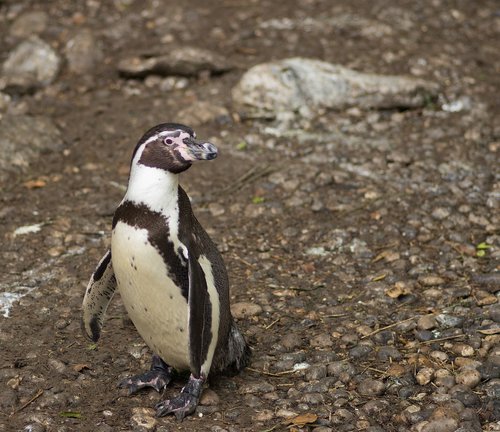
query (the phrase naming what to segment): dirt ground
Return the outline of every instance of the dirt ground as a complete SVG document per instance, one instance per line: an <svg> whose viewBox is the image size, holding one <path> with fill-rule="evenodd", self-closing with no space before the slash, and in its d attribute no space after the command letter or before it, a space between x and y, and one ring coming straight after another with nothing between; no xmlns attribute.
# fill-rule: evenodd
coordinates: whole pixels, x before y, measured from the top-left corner
<svg viewBox="0 0 500 432"><path fill-rule="evenodd" d="M25 11L43 11L51 18L40 36L62 54L67 41L78 29L89 28L100 45L104 56L92 72L76 74L63 65L55 82L31 94L12 95L12 110L52 119L63 134L64 150L41 155L26 171L13 175L2 185L0 223L3 288L35 287L11 309L9 318L0 317L0 431L58 431L183 430L187 431L354 430L382 431L439 430L495 430L500 414L498 310L498 192L498 152L500 148L500 9L497 1L274 1L65 1L0 1L0 61L20 41L11 35L11 24ZM107 247L113 211L123 196L131 153L140 135L154 124L178 120L179 111L200 101L225 107L230 114L193 125L199 137L212 139L221 149L217 160L193 166L180 180L192 198L194 211L223 253L230 276L232 303L249 303L239 313L238 324L253 348L253 364L237 377L217 379L210 387L218 401L207 401L197 414L181 423L170 417L157 419L154 426L138 423L162 397L151 390L128 398L115 383L148 367L151 355L126 315L118 295L113 301L98 346L90 344L80 332L81 303L87 281ZM330 143L264 134L262 124L240 120L232 110L230 91L245 70L258 63L294 56L317 58L365 72L385 74L413 74L439 83L442 99L421 109L334 112L310 127L335 132ZM187 44L222 54L233 67L228 73L188 78L186 88L164 91L149 81L120 78L116 66L123 57L146 52L164 52ZM286 17L307 24L306 18L338 18L336 24L320 28L297 25L291 30L261 24ZM435 378L420 381L416 375L422 367L447 371L455 381L448 387ZM480 380L472 384L460 376L473 361ZM468 100L468 107L451 113L440 106L458 100ZM41 223L40 232L14 236L17 227ZM434 419L451 419L449 429L425 429ZM288 426L287 419L306 412L317 417ZM444 316L428 326L419 319L429 314ZM169 397L182 387L181 379L165 392ZM293 371L301 363L312 365L308 369ZM354 367L338 372L339 363Z"/></svg>

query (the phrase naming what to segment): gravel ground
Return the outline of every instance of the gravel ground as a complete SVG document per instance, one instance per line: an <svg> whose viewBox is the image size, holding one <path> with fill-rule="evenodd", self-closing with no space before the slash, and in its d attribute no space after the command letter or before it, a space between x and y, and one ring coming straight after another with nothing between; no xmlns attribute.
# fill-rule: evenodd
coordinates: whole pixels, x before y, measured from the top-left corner
<svg viewBox="0 0 500 432"><path fill-rule="evenodd" d="M388 1L187 2L116 0L108 2L14 1L0 1L0 155L2 263L0 299L5 305L11 293L22 297L0 321L0 431L269 431L465 432L500 431L500 239L499 235L500 67L500 8L495 0L472 2L434 0L430 2ZM120 378L148 367L151 354L127 317L119 296L113 300L99 345L89 345L80 332L81 301L89 277L108 244L112 213L123 195L131 151L144 130L163 121L184 121L221 148L218 160L192 168L181 180L193 199L194 210L223 253L230 274L233 315L253 348L253 363L237 377L215 379L205 391L197 413L180 424L172 418L155 418L153 408L161 396L151 390L129 397L115 387ZM285 127L269 120L247 119L234 105L230 93L247 70L258 64L296 56L315 58L367 73L411 76L437 84L439 94L417 107L362 108L355 106L319 112L308 118L289 117ZM180 390L181 379L166 391L165 398Z"/></svg>

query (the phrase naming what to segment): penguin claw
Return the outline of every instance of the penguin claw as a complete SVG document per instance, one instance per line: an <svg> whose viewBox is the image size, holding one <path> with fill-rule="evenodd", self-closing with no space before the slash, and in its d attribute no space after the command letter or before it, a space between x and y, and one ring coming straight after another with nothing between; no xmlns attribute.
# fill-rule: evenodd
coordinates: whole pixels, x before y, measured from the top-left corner
<svg viewBox="0 0 500 432"><path fill-rule="evenodd" d="M197 378L191 375L186 385L178 396L171 400L166 400L157 404L155 408L157 409L156 416L161 417L170 414L174 414L178 421L182 421L187 416L193 413L195 410L202 392L203 384L206 378L203 375Z"/></svg>
<svg viewBox="0 0 500 432"><path fill-rule="evenodd" d="M128 389L128 394L130 395L144 388L148 387L152 387L158 392L162 392L167 386L171 380L171 376L167 373L163 371L152 370L142 374L136 375L132 377L124 379L118 383L118 388L124 388Z"/></svg>
<svg viewBox="0 0 500 432"><path fill-rule="evenodd" d="M151 369L147 372L130 377L123 380L118 383L118 388L128 388L128 395L135 393L141 389L147 387L153 387L158 393L165 389L172 379L173 369L164 362L158 355L153 354Z"/></svg>
<svg viewBox="0 0 500 432"><path fill-rule="evenodd" d="M177 420L181 421L187 416L194 412L198 404L198 398L192 394L182 393L175 398L171 400L166 400L157 404L155 408L156 408L156 416L161 417L165 416L169 414L174 414Z"/></svg>

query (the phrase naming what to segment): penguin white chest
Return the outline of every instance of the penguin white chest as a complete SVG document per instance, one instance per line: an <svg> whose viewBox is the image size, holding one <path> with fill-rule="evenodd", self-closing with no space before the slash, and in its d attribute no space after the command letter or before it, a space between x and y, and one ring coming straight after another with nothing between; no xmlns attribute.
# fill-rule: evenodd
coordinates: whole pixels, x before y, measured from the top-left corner
<svg viewBox="0 0 500 432"><path fill-rule="evenodd" d="M112 262L119 290L128 313L139 333L150 348L169 364L178 369L189 369L189 345L188 306L187 301L182 295L181 290L169 276L168 268L158 250L148 241L148 230L136 228L119 221L113 231L111 245Z"/></svg>

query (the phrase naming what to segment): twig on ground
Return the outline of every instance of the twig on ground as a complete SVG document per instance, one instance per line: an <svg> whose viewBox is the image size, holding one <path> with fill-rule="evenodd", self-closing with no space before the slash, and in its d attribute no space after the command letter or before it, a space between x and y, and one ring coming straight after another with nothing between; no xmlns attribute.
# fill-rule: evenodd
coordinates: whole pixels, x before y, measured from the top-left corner
<svg viewBox="0 0 500 432"><path fill-rule="evenodd" d="M39 389L37 393L29 400L22 405L22 406L15 410L10 414L10 417L26 408L26 407L32 403L41 396L44 392L44 390L43 389Z"/></svg>
<svg viewBox="0 0 500 432"><path fill-rule="evenodd" d="M373 335L390 328L394 327L398 325L409 321L415 319L415 317L410 317L410 318L382 327L362 337L361 339L364 339L373 336Z"/></svg>

